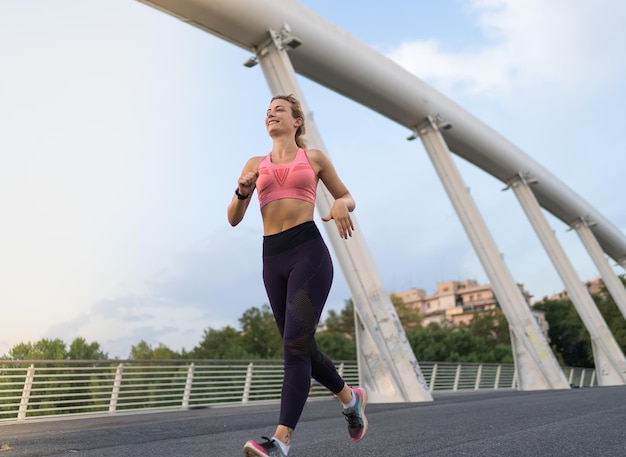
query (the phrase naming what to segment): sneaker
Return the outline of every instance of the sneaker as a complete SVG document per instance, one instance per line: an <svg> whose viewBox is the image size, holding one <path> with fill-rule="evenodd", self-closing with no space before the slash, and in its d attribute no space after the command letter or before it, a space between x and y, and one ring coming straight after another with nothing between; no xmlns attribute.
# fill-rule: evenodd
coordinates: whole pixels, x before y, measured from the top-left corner
<svg viewBox="0 0 626 457"><path fill-rule="evenodd" d="M348 430L352 440L354 441L358 441L362 439L367 431L368 426L368 422L364 412L367 401L367 392L361 388L354 388L353 393L356 397L356 401L355 405L349 408L345 409L343 413L348 423Z"/></svg>
<svg viewBox="0 0 626 457"><path fill-rule="evenodd" d="M262 443L257 443L251 440L247 441L243 448L244 456L249 457L288 457L283 452L279 444L272 440L264 436L263 437L266 441Z"/></svg>

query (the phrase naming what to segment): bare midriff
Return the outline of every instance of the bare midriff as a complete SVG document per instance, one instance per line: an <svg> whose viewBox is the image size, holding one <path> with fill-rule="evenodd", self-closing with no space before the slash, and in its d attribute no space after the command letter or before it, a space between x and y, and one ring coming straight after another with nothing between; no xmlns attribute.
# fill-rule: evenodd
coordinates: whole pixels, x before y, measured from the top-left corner
<svg viewBox="0 0 626 457"><path fill-rule="evenodd" d="M287 198L274 200L263 207L261 211L263 222L265 236L276 234L306 222L313 220L314 205L308 202L302 200Z"/></svg>

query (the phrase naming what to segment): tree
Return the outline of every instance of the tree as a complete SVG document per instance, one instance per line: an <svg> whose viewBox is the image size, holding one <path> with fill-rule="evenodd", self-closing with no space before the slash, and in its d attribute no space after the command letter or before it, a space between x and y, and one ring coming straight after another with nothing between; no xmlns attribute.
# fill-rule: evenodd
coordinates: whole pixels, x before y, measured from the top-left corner
<svg viewBox="0 0 626 457"><path fill-rule="evenodd" d="M159 360L180 359L184 358L180 353L175 351L171 349L163 343L158 343L157 347L153 349L153 359Z"/></svg>
<svg viewBox="0 0 626 457"><path fill-rule="evenodd" d="M599 310L607 324L617 343L619 345L623 352L626 352L626 316L624 316L613 298L609 293L604 284L603 284L599 294L593 296ZM619 276L625 287L626 285L626 281L623 276ZM590 351L590 343L587 350Z"/></svg>
<svg viewBox="0 0 626 457"><path fill-rule="evenodd" d="M254 358L243 347L241 332L228 325L220 330L209 328L204 331L203 340L192 350L191 355L193 358L216 359L245 359Z"/></svg>
<svg viewBox="0 0 626 457"><path fill-rule="evenodd" d="M95 342L89 344L83 337L77 337L70 345L68 353L68 357L73 360L104 360L108 359L108 355L101 350L99 343Z"/></svg>
<svg viewBox="0 0 626 457"><path fill-rule="evenodd" d="M160 342L156 348L154 348L142 339L138 344L132 346L129 356L130 359L139 360L157 360L180 359L182 356L165 345Z"/></svg>
<svg viewBox="0 0 626 457"><path fill-rule="evenodd" d="M490 342L482 336L474 334L468 326L455 326L448 323L441 324L431 323L423 328L414 328L407 332L407 337L417 359L422 360L444 362L474 362L497 363L512 363L513 359L510 345L494 342Z"/></svg>
<svg viewBox="0 0 626 457"><path fill-rule="evenodd" d="M276 325L273 314L266 303L261 309L254 307L245 311L243 315L239 320L242 327L242 337L241 344L243 349L248 353L253 355L257 358L266 359L281 359L283 352L282 339Z"/></svg>
<svg viewBox="0 0 626 457"><path fill-rule="evenodd" d="M420 312L416 309L412 307L407 304L399 297L397 295L391 294L390 297L392 303L395 309L399 319L405 331L405 332L412 328L421 326L422 324L423 318Z"/></svg>
<svg viewBox="0 0 626 457"><path fill-rule="evenodd" d="M508 322L502 311L498 309L496 310L490 310L480 313L475 313L472 319L466 326L470 333L485 340L487 344L487 349L490 350L494 348L498 345L510 345L510 332Z"/></svg>
<svg viewBox="0 0 626 457"><path fill-rule="evenodd" d="M60 339L46 339L44 338L34 343L30 342L26 343L20 343L14 346L9 352L7 358L10 360L63 360L68 359L69 356L66 348L66 344Z"/></svg>
<svg viewBox="0 0 626 457"><path fill-rule="evenodd" d="M357 356L356 343L354 339L348 339L344 334L325 332L323 332L316 335L316 340L319 350L329 357L332 361L343 360L356 360Z"/></svg>
<svg viewBox="0 0 626 457"><path fill-rule="evenodd" d="M205 330L202 341L192 351L190 355L196 358L219 359L277 359L282 358L282 340L277 328L273 315L267 304L259 308L253 307L245 311L239 321L242 327L241 332L229 326L219 330L211 328Z"/></svg>
<svg viewBox="0 0 626 457"><path fill-rule="evenodd" d="M564 364L568 366L590 368L594 366L592 354L588 348L589 335L571 301L567 299L552 300L545 298L541 302L534 305L535 308L544 311L546 319L549 325L548 335L555 352L561 355Z"/></svg>
<svg viewBox="0 0 626 457"><path fill-rule="evenodd" d="M20 343L16 344L8 353L1 357L2 359L17 360L106 360L109 356L101 351L99 343L95 342L89 343L83 337L76 337L68 349L66 343L60 339L42 339L36 342Z"/></svg>
<svg viewBox="0 0 626 457"><path fill-rule="evenodd" d="M326 332L330 333L341 334L343 335L348 339L354 340L355 334L354 311L354 304L351 298L344 301L344 307L339 314L333 310L329 310L328 315L325 321L326 328Z"/></svg>
<svg viewBox="0 0 626 457"><path fill-rule="evenodd" d="M141 340L137 345L132 345L129 355L129 359L136 360L148 360L152 358L152 352L153 352L151 347L145 340Z"/></svg>

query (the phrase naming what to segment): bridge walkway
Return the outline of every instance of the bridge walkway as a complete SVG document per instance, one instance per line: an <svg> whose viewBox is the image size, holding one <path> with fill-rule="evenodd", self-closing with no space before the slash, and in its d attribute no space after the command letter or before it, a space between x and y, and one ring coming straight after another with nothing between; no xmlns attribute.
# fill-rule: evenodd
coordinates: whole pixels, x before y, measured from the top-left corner
<svg viewBox="0 0 626 457"><path fill-rule="evenodd" d="M295 434L290 457L345 457L394 456L398 457L505 456L551 457L562 456L606 457L626 456L626 386L548 391L465 391L453 393L435 393L433 402L405 404L368 404L369 433L361 442L354 443L349 440L339 404L333 398L310 399ZM118 414L110 416L34 420L0 425L0 444L7 450L0 453L4 457L44 457L75 455L86 457L195 457L242 456L241 447L246 440L273 433L279 405L273 402L248 406L204 408L184 411Z"/></svg>

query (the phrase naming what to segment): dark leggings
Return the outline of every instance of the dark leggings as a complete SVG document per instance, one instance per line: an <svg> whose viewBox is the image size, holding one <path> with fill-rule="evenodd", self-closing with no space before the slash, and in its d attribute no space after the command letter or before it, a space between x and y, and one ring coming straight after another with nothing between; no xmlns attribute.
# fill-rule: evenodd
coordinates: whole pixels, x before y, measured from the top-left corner
<svg viewBox="0 0 626 457"><path fill-rule="evenodd" d="M315 224L312 220L275 235L265 236L263 240L263 279L275 320L282 338L284 353L284 372L279 423L294 430L309 395L311 376L333 393L337 394L344 388L344 382L332 361L318 349L314 336L325 302L329 293L333 277L333 265L328 249Z"/></svg>

